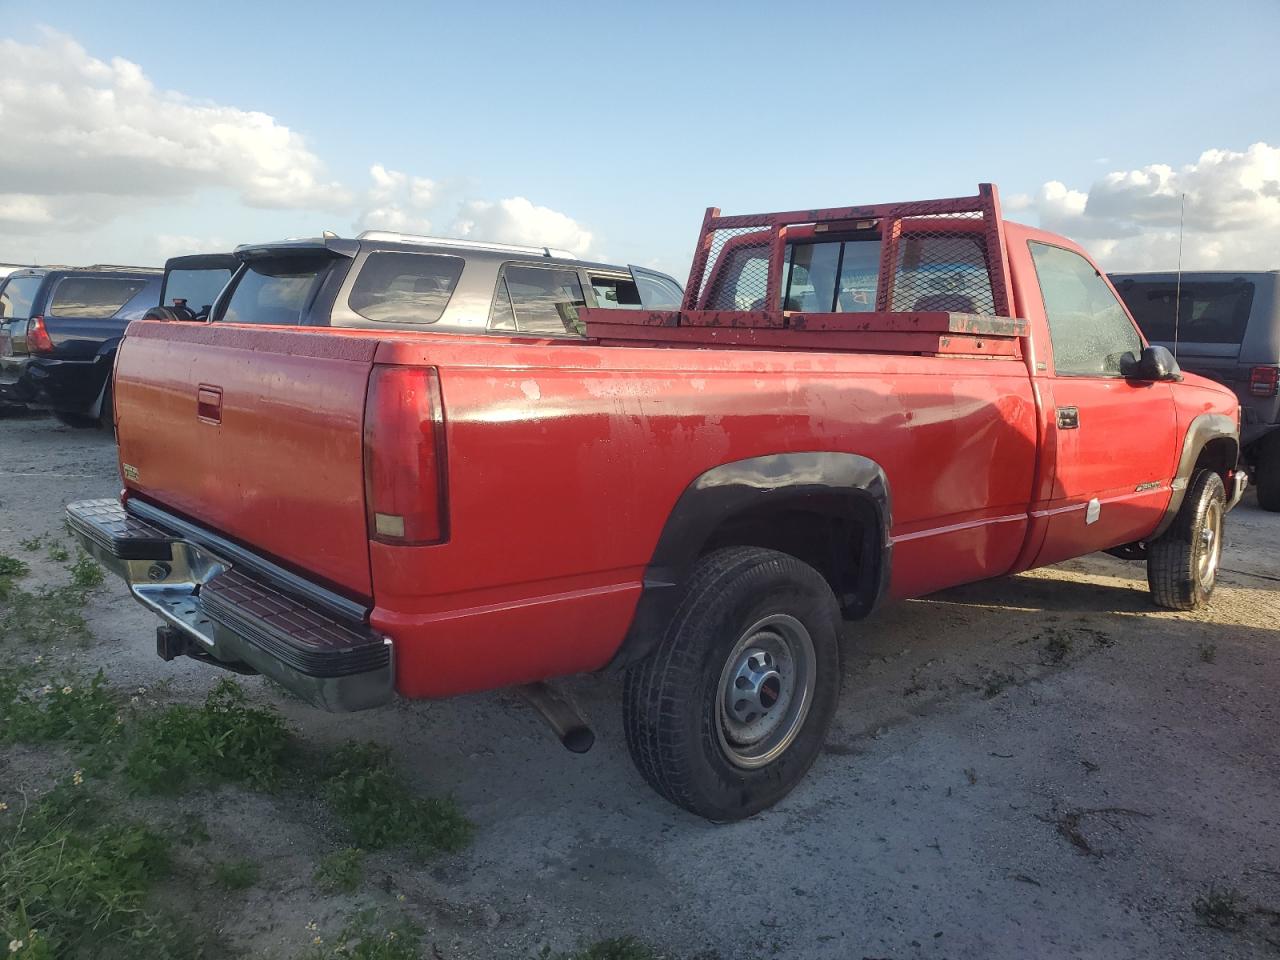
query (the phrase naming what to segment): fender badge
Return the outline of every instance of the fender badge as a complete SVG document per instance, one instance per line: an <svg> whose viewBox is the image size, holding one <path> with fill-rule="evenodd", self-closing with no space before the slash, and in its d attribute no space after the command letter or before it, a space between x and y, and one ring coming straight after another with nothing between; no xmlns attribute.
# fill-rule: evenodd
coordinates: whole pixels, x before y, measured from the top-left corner
<svg viewBox="0 0 1280 960"><path fill-rule="evenodd" d="M1158 489L1161 485L1159 481L1153 481L1139 484L1135 488L1135 492L1143 492L1151 490Z"/></svg>
<svg viewBox="0 0 1280 960"><path fill-rule="evenodd" d="M136 467L130 464L122 463L122 472L125 479L130 481L137 482L139 479L139 473Z"/></svg>

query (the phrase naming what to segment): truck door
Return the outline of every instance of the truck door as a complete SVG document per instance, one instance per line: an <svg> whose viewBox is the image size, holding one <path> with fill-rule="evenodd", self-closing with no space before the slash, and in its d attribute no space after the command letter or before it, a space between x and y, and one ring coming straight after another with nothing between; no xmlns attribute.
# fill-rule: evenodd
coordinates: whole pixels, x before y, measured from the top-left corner
<svg viewBox="0 0 1280 960"><path fill-rule="evenodd" d="M1050 375L1040 379L1046 412L1046 465L1052 464L1053 477L1047 499L1033 505L1032 516L1042 520L1046 535L1034 564L1045 564L1142 539L1156 527L1168 502L1176 460L1176 417L1171 384L1130 382L1120 375L1120 358L1126 353L1140 354L1144 344L1137 328L1095 265L1077 251L1031 239L1030 254L1049 329L1052 350L1048 362Z"/></svg>

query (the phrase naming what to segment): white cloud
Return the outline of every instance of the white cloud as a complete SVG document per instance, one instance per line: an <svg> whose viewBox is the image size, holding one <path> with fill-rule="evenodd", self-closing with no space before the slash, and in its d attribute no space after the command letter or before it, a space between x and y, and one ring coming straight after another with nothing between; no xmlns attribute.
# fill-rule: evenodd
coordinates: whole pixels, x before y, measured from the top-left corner
<svg viewBox="0 0 1280 960"><path fill-rule="evenodd" d="M592 233L567 215L543 206L537 206L524 197L513 197L495 202L471 201L464 203L453 230L463 237L500 242L550 246L565 249L579 256L585 256L591 248Z"/></svg>
<svg viewBox="0 0 1280 960"><path fill-rule="evenodd" d="M1280 242L1280 147L1258 142L1243 151L1213 149L1203 152L1196 162L1177 167L1160 162L1139 169L1109 173L1083 192L1056 181L1045 182L1033 203L1043 227L1081 240L1107 270L1172 269L1177 263L1180 216L1185 215L1182 256L1183 269L1275 269Z"/></svg>
<svg viewBox="0 0 1280 960"><path fill-rule="evenodd" d="M430 235L434 220L452 221L446 235L481 240L562 248L580 256L586 256L591 247L593 233L568 215L519 197L493 201L471 199L455 201L455 212L451 217L447 210L449 204L436 181L390 169L377 162L370 167L371 185L367 193L367 206L354 223L355 230L378 229Z"/></svg>
<svg viewBox="0 0 1280 960"><path fill-rule="evenodd" d="M341 186L325 179L323 165L298 134L266 114L213 103L195 101L174 92L157 90L138 65L117 57L108 62L93 57L71 38L48 30L37 44L0 39L0 130L0 181L7 192L0 199L0 225L31 231L46 226L86 226L101 223L138 204L188 196L205 187L231 188L249 206L267 208L334 208L350 201Z"/></svg>

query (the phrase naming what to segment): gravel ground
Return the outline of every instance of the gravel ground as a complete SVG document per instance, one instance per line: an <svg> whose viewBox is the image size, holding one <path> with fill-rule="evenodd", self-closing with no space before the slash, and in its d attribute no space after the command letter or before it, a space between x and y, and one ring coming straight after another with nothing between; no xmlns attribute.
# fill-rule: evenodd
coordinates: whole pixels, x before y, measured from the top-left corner
<svg viewBox="0 0 1280 960"><path fill-rule="evenodd" d="M264 878L253 891L205 896L207 911L228 941L252 954L290 955L306 943L305 923L333 926L354 907L381 903L405 912L427 931L428 957L525 958L630 933L675 956L832 958L1280 957L1280 640L1280 516L1263 513L1251 496L1230 518L1221 585L1210 609L1194 614L1159 612L1147 600L1143 567L1099 555L898 605L848 629L842 704L824 754L803 784L778 807L746 823L714 827L670 807L647 790L625 755L616 679L582 678L569 687L597 727L598 745L585 757L565 753L519 701L503 693L430 703L399 703L360 715L328 716L286 699L254 677L244 682L254 698L278 706L302 740L325 745L356 736L388 745L424 792L453 794L479 828L470 850L423 865L390 854L372 858L368 888L355 896L321 896L308 882L316 861L337 842L308 798L268 797L226 788L198 801L219 847L261 859ZM0 552L15 553L18 539L61 531L62 504L118 490L110 438L25 415L0 420ZM94 642L45 652L52 661L105 670L116 685L159 688L166 699L197 700L217 679L209 668L154 657L154 622L109 579L87 607ZM1251 908L1241 929L1226 932L1203 925L1191 905L1212 887L1237 889ZM10 787L39 788L49 766L27 749L9 752L0 768ZM59 574L54 563L39 561L32 582Z"/></svg>

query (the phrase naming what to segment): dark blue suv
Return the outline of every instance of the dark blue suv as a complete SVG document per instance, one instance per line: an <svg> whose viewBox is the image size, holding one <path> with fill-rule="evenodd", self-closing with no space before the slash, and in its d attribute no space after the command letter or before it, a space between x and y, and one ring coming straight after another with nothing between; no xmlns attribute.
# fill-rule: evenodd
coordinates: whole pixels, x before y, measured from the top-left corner
<svg viewBox="0 0 1280 960"><path fill-rule="evenodd" d="M16 270L0 282L0 401L48 408L63 422L76 427L110 426L112 418L111 377L116 349L129 321L140 318L160 302L162 272L158 269L104 266L82 268L42 267Z"/></svg>

